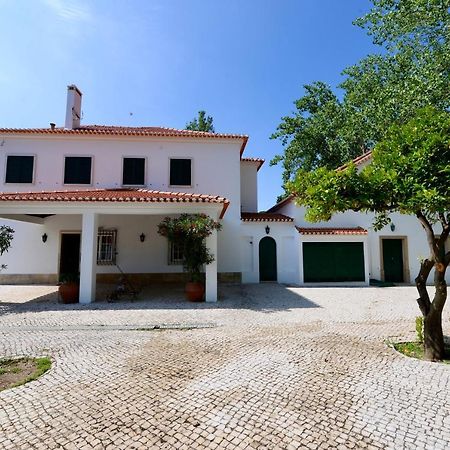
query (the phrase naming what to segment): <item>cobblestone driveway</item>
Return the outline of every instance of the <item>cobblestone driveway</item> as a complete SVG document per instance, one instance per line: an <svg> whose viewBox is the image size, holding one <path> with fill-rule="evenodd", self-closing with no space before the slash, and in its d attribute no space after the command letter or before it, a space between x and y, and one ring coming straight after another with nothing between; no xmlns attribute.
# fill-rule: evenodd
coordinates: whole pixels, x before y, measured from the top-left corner
<svg viewBox="0 0 450 450"><path fill-rule="evenodd" d="M414 288L287 288L275 285L222 286L221 301L216 304L190 304L177 300L177 293L160 300L70 306L56 304L52 287L0 287L0 355L49 354L54 362L51 371L35 382L0 393L0 448L21 449L159 448L200 449L237 449L415 448L444 449L450 446L450 367L407 359L397 354L382 342L387 339L409 339L414 337L414 318L418 313ZM450 334L450 317L447 306L444 320L446 335Z"/></svg>

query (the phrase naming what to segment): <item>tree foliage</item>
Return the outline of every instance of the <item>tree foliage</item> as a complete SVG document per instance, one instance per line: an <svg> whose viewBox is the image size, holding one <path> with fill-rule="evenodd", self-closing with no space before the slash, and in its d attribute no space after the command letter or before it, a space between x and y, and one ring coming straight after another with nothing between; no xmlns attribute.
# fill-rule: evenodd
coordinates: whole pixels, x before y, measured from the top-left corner
<svg viewBox="0 0 450 450"><path fill-rule="evenodd" d="M339 86L343 93L342 100L338 99L331 88L323 83L317 82L304 86L305 94L295 102L296 109L294 114L283 118L272 138L279 139L284 147L284 153L275 157L270 164L283 164L283 182L290 180L299 168L313 170L320 166L331 168L336 167L360 154L365 150L373 148L376 143L385 138L387 131L392 124L402 124L415 116L418 110L427 106L433 106L441 110L447 110L450 105L450 50L449 43L450 23L448 11L450 0L373 0L373 7L369 13L354 22L372 36L374 43L382 47L380 53L368 56L353 66L343 69L344 80Z"/></svg>
<svg viewBox="0 0 450 450"><path fill-rule="evenodd" d="M0 256L2 255L9 250L10 247L12 242L14 230L11 227L3 225L1 226L0 227ZM0 269L5 269L7 266L3 264L0 267Z"/></svg>
<svg viewBox="0 0 450 450"><path fill-rule="evenodd" d="M180 245L182 249L184 270L189 274L191 281L201 281L201 271L204 264L209 264L214 261L214 255L211 254L206 246L205 239L215 230L221 230L221 224L215 221L210 217L204 214L182 214L177 218L167 217L158 225L158 233L163 236L167 237L170 242Z"/></svg>
<svg viewBox="0 0 450 450"><path fill-rule="evenodd" d="M213 124L213 119L211 116L207 116L205 111L202 110L198 112L198 117L194 118L193 120L186 124L186 129L188 130L208 132L214 133L215 131Z"/></svg>
<svg viewBox="0 0 450 450"><path fill-rule="evenodd" d="M314 171L300 170L293 181L288 184L289 190L294 193L298 203L307 206L306 219L312 221L329 220L333 214L349 210L375 213L374 228L379 230L390 221L389 215L394 212L416 216L424 230L429 249L430 255L421 262L421 270L415 282L420 296L418 303L424 318L425 344L425 354L428 359L442 359L444 348L442 331L441 314L447 297L447 286L445 280L445 273L450 261L450 251L446 253L445 244L450 232L450 113L429 107L418 111L414 118L401 125L393 125L386 134L384 139L377 144L372 152L372 162L361 170L351 163L343 170L330 170L322 167ZM428 276L434 266L436 295L431 303L426 287Z"/></svg>

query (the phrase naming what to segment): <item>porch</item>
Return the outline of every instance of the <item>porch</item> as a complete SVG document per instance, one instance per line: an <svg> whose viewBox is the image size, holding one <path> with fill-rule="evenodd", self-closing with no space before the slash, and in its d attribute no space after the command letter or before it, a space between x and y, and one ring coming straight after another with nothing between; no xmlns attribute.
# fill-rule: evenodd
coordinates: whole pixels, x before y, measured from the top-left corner
<svg viewBox="0 0 450 450"><path fill-rule="evenodd" d="M157 225L164 217L186 213L195 214L200 213L207 214L215 220L222 218L229 203L224 198L205 195L124 189L39 193L0 194L0 217L14 221L10 223L16 231L12 247L3 257L9 268L0 275L4 282L9 277L13 284L27 278L56 283L66 267L78 267L80 276L80 303L90 303L103 296L101 285L116 283L121 271L134 277L139 276L144 280L152 276L182 281L182 266L179 261L173 259L167 240L157 234ZM209 250L215 257L215 261L205 267L205 301L217 302L217 231L205 241ZM78 248L76 242L71 244L70 265L66 260L64 243L67 235L78 236ZM100 289L97 296L97 283Z"/></svg>

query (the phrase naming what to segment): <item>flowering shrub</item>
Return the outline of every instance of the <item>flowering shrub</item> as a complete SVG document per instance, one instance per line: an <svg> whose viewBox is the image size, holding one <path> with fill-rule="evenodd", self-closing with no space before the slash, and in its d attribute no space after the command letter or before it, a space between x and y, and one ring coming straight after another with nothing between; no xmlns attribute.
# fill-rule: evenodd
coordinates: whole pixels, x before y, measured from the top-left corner
<svg viewBox="0 0 450 450"><path fill-rule="evenodd" d="M206 247L205 240L215 230L221 230L221 224L215 221L210 217L205 214L183 214L176 218L166 217L158 226L158 233L163 236L168 238L168 240L181 246L183 250L183 268L189 275L190 281L201 281L202 277L201 272L204 264L209 264L214 261L214 257Z"/></svg>

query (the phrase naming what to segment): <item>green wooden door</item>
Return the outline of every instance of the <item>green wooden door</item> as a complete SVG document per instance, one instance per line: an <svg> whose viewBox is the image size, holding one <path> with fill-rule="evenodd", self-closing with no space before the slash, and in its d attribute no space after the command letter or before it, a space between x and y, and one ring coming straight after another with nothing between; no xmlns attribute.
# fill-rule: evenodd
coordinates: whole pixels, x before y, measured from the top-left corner
<svg viewBox="0 0 450 450"><path fill-rule="evenodd" d="M382 242L383 264L384 270L384 281L395 282L404 282L403 265L403 258L402 239L383 239Z"/></svg>
<svg viewBox="0 0 450 450"><path fill-rule="evenodd" d="M270 237L264 237L259 244L259 261L260 281L277 281L277 270L276 247L276 243L274 239Z"/></svg>
<svg viewBox="0 0 450 450"><path fill-rule="evenodd" d="M303 243L303 260L304 282L336 282L365 281L364 262L364 250L362 242L316 242L312 243Z"/></svg>

